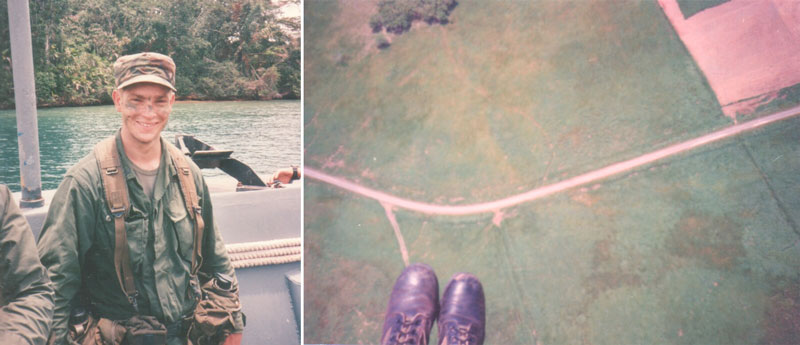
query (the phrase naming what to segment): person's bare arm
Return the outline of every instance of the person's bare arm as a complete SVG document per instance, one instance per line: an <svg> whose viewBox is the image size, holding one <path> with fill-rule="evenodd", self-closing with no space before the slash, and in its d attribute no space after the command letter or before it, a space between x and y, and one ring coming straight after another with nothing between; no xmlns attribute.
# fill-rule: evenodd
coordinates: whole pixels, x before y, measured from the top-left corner
<svg viewBox="0 0 800 345"><path fill-rule="evenodd" d="M299 180L302 176L302 172L300 168L296 167L292 167L290 168L286 168L278 170L273 174L272 181L273 184L276 180L282 184L286 184L290 183L295 180Z"/></svg>

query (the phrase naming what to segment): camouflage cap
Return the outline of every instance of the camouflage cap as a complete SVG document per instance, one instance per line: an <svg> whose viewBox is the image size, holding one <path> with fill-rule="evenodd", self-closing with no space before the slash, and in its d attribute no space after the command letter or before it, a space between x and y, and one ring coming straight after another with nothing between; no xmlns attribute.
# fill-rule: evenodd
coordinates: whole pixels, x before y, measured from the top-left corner
<svg viewBox="0 0 800 345"><path fill-rule="evenodd" d="M172 59L168 56L162 54L150 52L121 56L114 64L114 75L117 89L121 89L133 84L142 82L153 83L165 86L175 91L175 71L176 67Z"/></svg>

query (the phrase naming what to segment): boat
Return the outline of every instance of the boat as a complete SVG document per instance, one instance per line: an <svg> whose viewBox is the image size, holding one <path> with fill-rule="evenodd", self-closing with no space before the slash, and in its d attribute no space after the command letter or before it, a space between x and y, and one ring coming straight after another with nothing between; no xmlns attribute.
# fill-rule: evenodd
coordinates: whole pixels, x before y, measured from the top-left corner
<svg viewBox="0 0 800 345"><path fill-rule="evenodd" d="M242 341L244 345L266 344L300 344L301 292L302 282L301 265L301 182L284 184L279 188L272 188L243 163L231 158L232 151L217 150L189 135L179 136L179 148L201 168L219 168L237 178L217 177L206 179L214 207L215 221L224 239L239 282L240 300L247 319ZM41 190L41 178L35 92L27 2L9 2L9 12L22 13L20 25L11 32L16 111L18 130L17 140L24 157L20 171L22 191L13 194L37 239L56 190Z"/></svg>
<svg viewBox="0 0 800 345"><path fill-rule="evenodd" d="M215 220L225 242L240 285L240 298L247 321L242 343L246 345L267 344L300 344L300 317L302 308L301 241L300 234L301 220L301 187L299 182L283 184L283 188L265 188L258 190L234 191L232 179L215 178L210 183L216 185L210 192L214 210ZM46 189L42 194L45 206L37 208L21 208L31 227L34 237L38 237L55 191ZM13 194L16 200L20 200L22 194L18 192Z"/></svg>

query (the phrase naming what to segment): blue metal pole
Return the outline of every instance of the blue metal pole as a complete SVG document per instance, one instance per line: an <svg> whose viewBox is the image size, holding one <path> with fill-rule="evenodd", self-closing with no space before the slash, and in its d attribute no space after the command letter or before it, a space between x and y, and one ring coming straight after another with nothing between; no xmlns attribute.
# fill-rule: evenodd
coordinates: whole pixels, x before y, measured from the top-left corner
<svg viewBox="0 0 800 345"><path fill-rule="evenodd" d="M27 0L8 0L9 23L16 113L22 195L19 207L28 208L40 207L44 205L41 190L41 178L35 88L29 8Z"/></svg>

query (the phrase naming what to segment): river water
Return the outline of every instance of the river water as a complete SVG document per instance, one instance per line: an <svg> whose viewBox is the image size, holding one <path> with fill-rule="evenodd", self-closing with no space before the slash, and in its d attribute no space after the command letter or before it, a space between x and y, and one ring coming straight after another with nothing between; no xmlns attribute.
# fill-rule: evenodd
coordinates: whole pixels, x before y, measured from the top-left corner
<svg viewBox="0 0 800 345"><path fill-rule="evenodd" d="M167 126L161 135L164 139L174 142L175 134L190 134L218 149L233 150L232 156L250 166L259 175L271 175L276 169L301 164L301 110L300 101L248 101L244 102L180 102L175 104ZM114 134L121 124L121 116L111 105L102 106L49 108L38 110L38 123L42 181L42 189L55 189L68 169L92 150L94 144L106 137ZM0 184L7 184L12 191L20 191L19 160L15 114L14 110L0 110ZM224 175L223 171L203 169L206 177Z"/></svg>

